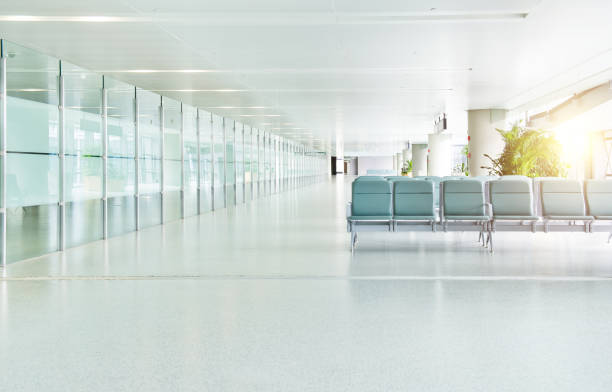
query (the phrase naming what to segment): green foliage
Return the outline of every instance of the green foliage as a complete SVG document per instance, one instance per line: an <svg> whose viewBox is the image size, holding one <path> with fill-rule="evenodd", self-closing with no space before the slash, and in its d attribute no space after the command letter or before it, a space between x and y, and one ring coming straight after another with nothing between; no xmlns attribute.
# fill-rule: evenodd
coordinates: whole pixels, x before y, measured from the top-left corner
<svg viewBox="0 0 612 392"><path fill-rule="evenodd" d="M413 168L413 161L411 160L407 160L401 170L401 172L404 176L405 175L409 173L412 172Z"/></svg>
<svg viewBox="0 0 612 392"><path fill-rule="evenodd" d="M528 130L517 124L508 131L497 129L505 142L505 146L501 155L496 159L484 154L491 162L491 166L482 166L482 168L487 169L490 175L500 176L505 175L523 175L529 177L566 177L568 165L563 164L561 157L562 147L558 140L549 132L538 130Z"/></svg>

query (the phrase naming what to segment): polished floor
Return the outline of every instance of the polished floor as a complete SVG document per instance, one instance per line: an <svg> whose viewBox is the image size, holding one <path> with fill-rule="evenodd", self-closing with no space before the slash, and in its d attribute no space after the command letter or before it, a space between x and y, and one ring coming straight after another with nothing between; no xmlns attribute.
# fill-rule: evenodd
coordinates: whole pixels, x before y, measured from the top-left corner
<svg viewBox="0 0 612 392"><path fill-rule="evenodd" d="M607 234L498 234L494 256L478 245L475 233L432 234L363 233L355 256L351 256L344 218L350 178L340 178L261 199L235 208L175 222L7 266L0 281L0 391L14 391L566 391L609 391L612 380L609 363L612 341L612 245L606 244Z"/></svg>

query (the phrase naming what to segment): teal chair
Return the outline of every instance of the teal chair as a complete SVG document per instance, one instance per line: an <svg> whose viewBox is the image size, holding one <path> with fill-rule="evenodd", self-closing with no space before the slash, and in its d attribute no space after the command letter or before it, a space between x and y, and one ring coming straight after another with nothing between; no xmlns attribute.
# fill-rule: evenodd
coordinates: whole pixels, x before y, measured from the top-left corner
<svg viewBox="0 0 612 392"><path fill-rule="evenodd" d="M583 193L583 188L579 181L571 180L553 180L540 180L540 200L542 213L544 220L544 232L553 231L589 231L590 225L594 218L586 214L586 208ZM583 222L582 226L576 225L576 222ZM558 224L561 222L570 222L566 224Z"/></svg>
<svg viewBox="0 0 612 392"><path fill-rule="evenodd" d="M442 182L441 190L443 193L442 217L446 220L469 221L489 221L490 215L486 210L486 206L484 194L484 185L481 181L469 179L460 181L452 180Z"/></svg>
<svg viewBox="0 0 612 392"><path fill-rule="evenodd" d="M440 191L440 183L442 182L442 178L441 177L433 176L417 176L416 179L425 180L427 180L433 182L434 186L434 199L435 207L439 209L440 194L439 189Z"/></svg>
<svg viewBox="0 0 612 392"><path fill-rule="evenodd" d="M496 231L526 231L537 232L537 223L541 219L535 214L534 200L531 181L526 181L522 179L502 179L489 182L489 194L493 215L489 230L489 248L492 253L493 249L493 236Z"/></svg>
<svg viewBox="0 0 612 392"><path fill-rule="evenodd" d="M490 206L485 202L485 194L484 183L478 180L470 179L464 180L451 180L442 182L440 186L440 191L442 195L442 204L440 208L440 218L444 231L474 231L479 232L479 237L485 246L485 232L488 232L488 224L491 218Z"/></svg>
<svg viewBox="0 0 612 392"><path fill-rule="evenodd" d="M609 232L608 243L612 238L612 180L586 180L584 188L588 215L594 217L594 221L591 225L591 232Z"/></svg>
<svg viewBox="0 0 612 392"><path fill-rule="evenodd" d="M393 218L393 183L384 179L382 180L356 181L352 182L352 193L351 214L348 218L349 229L351 233L351 250L354 251L357 239L357 232L362 231L391 231Z"/></svg>
<svg viewBox="0 0 612 392"><path fill-rule="evenodd" d="M426 180L417 180L413 181L398 181L394 183L393 199L394 203L393 209L394 229L396 231L406 227L410 232L424 227L435 231L436 225L436 214L434 200L434 185L432 181Z"/></svg>

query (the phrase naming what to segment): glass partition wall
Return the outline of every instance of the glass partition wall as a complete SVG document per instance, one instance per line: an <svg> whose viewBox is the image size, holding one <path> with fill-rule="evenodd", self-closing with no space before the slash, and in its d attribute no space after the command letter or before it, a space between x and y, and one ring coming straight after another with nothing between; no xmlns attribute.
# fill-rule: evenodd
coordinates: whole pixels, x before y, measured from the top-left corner
<svg viewBox="0 0 612 392"><path fill-rule="evenodd" d="M0 265L29 258L171 221L247 202L287 188L288 178L303 178L307 184L326 176L325 155L291 143L283 138L113 79L0 39ZM301 149L304 153L293 160L290 148ZM295 164L301 156L304 165Z"/></svg>

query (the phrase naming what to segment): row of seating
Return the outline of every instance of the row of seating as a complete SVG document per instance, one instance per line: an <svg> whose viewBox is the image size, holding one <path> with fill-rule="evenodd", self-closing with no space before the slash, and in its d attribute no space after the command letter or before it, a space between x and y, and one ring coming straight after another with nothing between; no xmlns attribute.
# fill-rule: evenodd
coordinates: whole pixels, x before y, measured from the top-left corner
<svg viewBox="0 0 612 392"><path fill-rule="evenodd" d="M493 253L493 234L498 231L519 231L542 232L559 231L580 232L612 232L612 181L600 180L588 180L583 185L580 181L552 178L531 179L521 176L500 177L450 177L444 178L426 177L418 178L396 177L360 177L352 183L352 200L347 209L347 227L351 235L351 248L354 252L358 232L363 231L474 231L479 232L483 244Z"/></svg>

